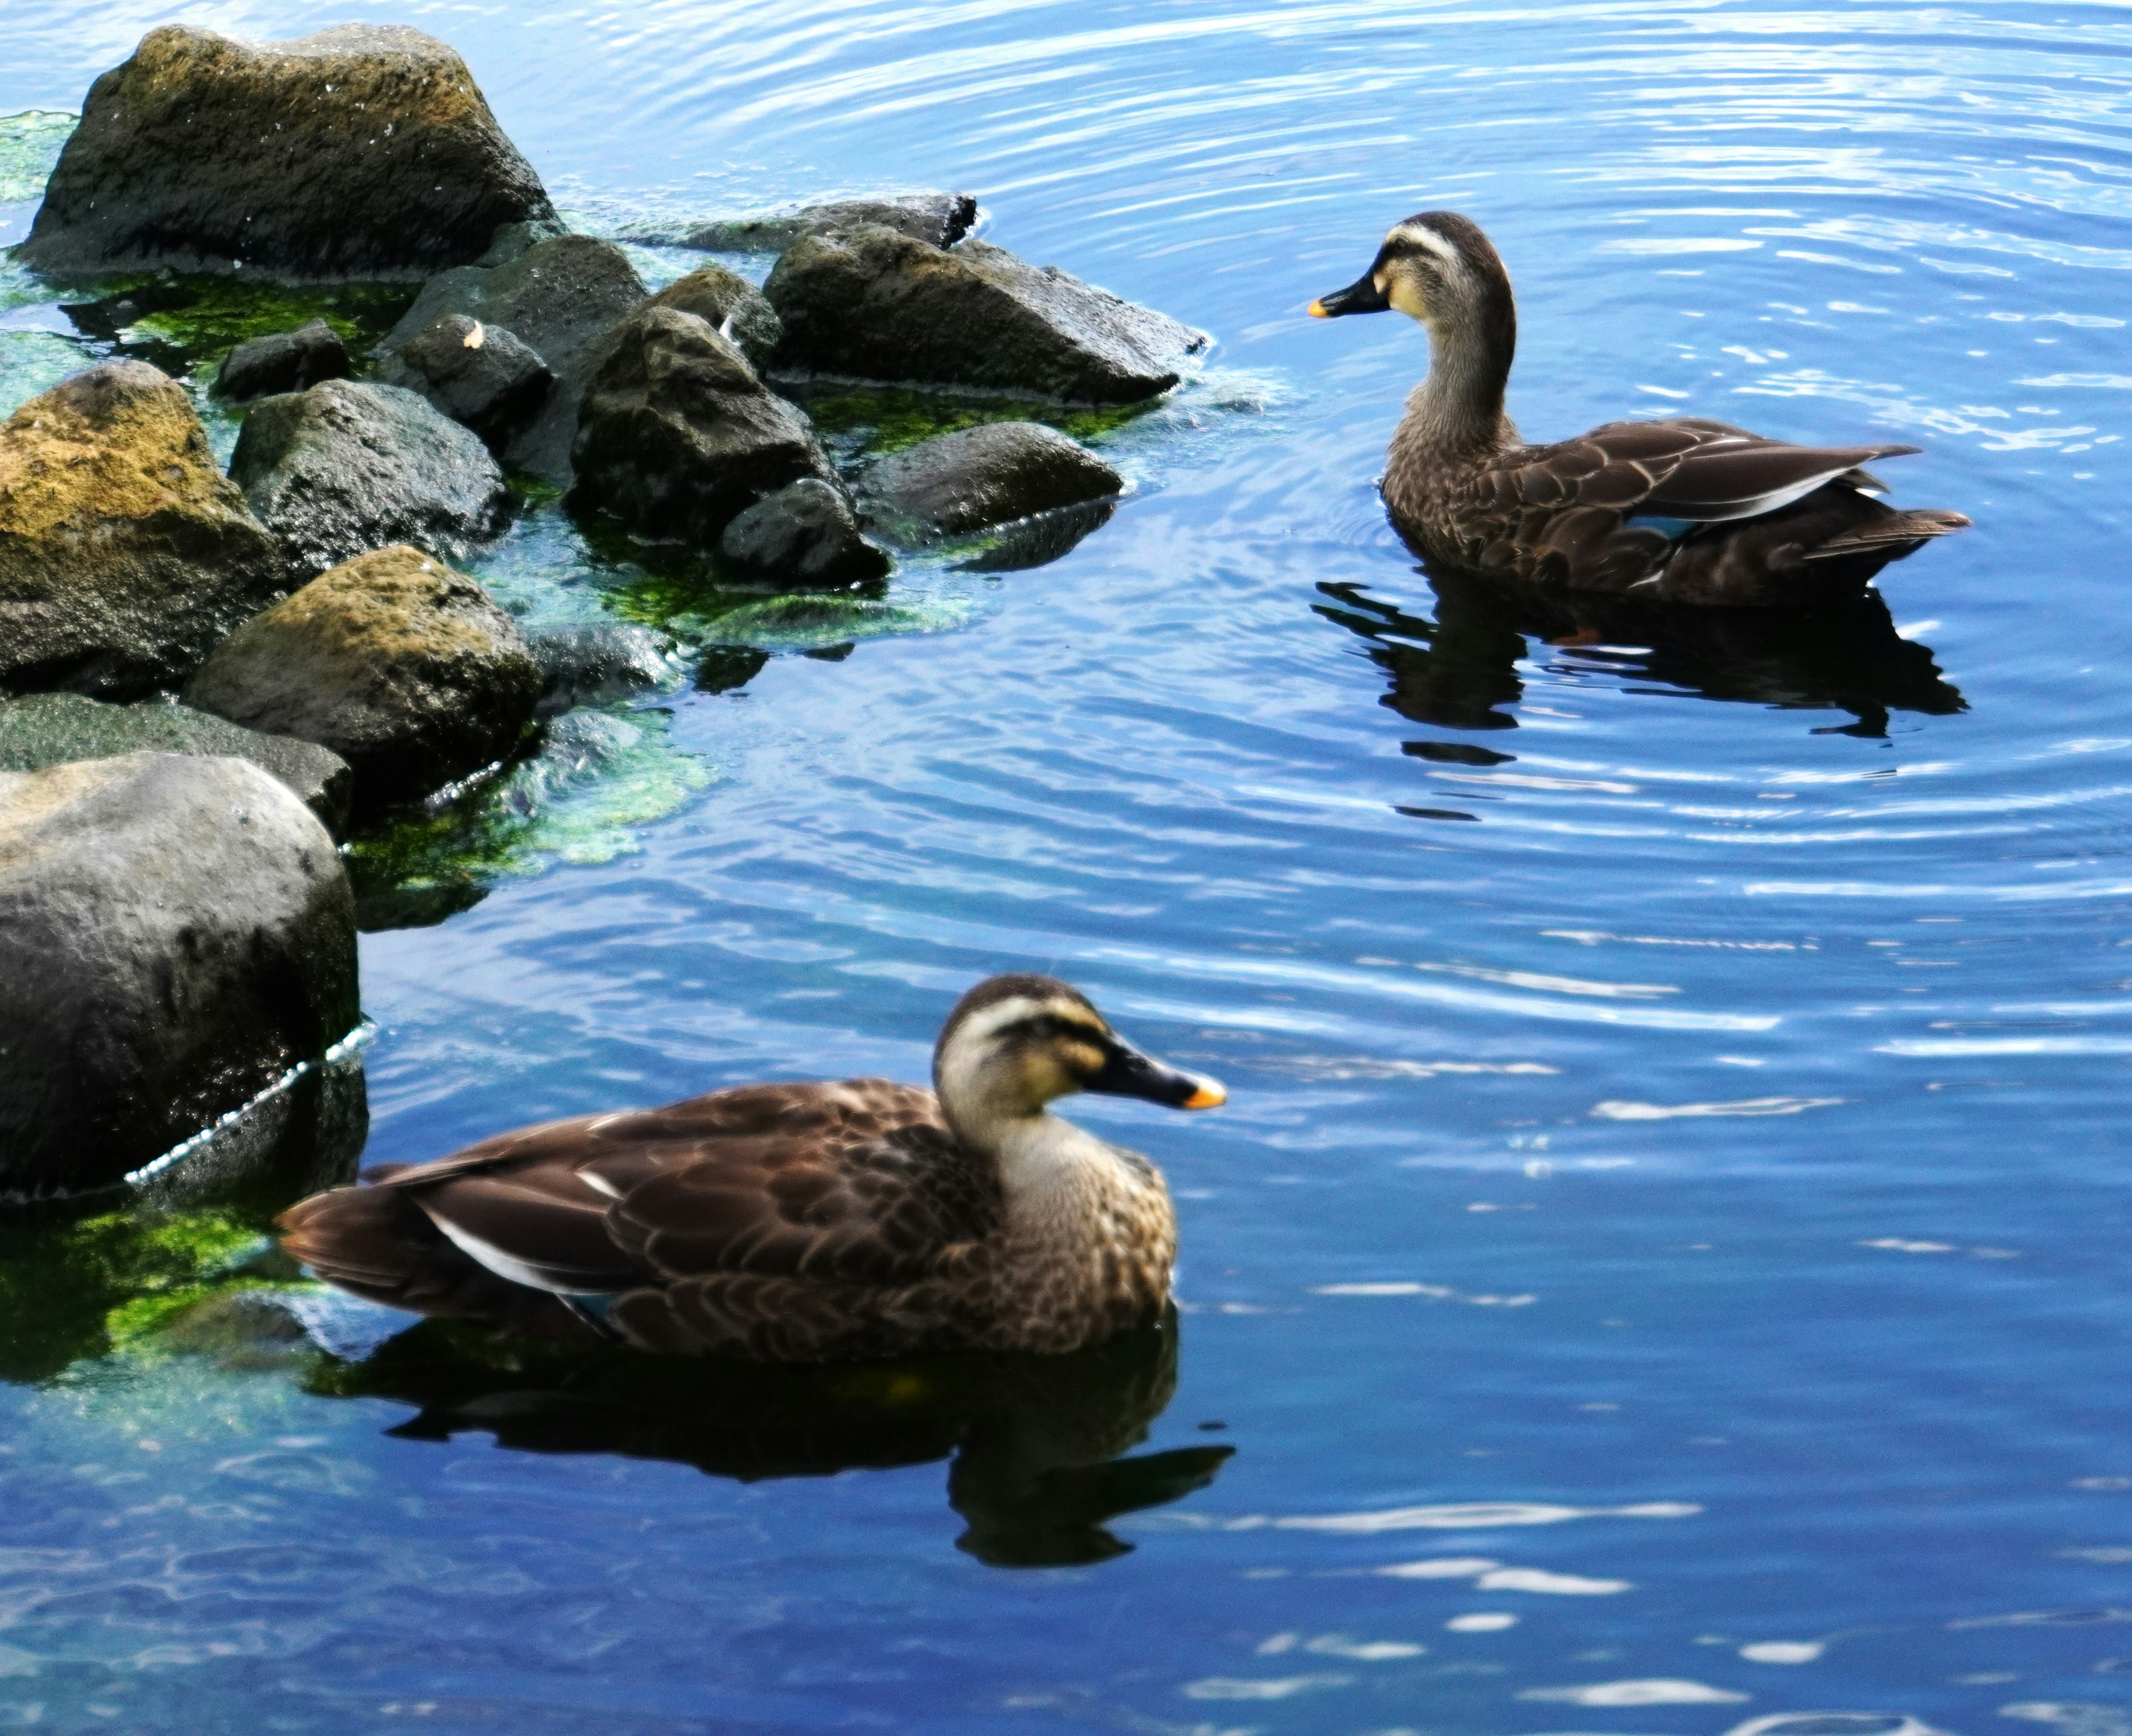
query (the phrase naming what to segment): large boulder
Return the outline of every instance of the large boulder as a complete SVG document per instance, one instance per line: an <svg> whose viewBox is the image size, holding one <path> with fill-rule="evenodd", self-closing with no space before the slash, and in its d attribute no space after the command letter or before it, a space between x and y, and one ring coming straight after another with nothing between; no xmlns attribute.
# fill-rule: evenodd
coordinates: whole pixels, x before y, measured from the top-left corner
<svg viewBox="0 0 2132 1736"><path fill-rule="evenodd" d="M535 240L531 232L518 232L498 246L491 262L442 273L427 282L415 301L379 346L381 357L390 357L447 314L458 314L508 330L539 356L556 378L541 415L516 434L502 453L511 466L567 486L579 406L587 381L605 356L598 342L646 300L647 290L625 253L612 242L574 234Z"/></svg>
<svg viewBox="0 0 2132 1736"><path fill-rule="evenodd" d="M554 375L542 358L506 327L483 323L463 313L443 315L382 362L380 380L417 392L449 417L473 430L494 452L500 452L541 412L554 383Z"/></svg>
<svg viewBox="0 0 2132 1736"><path fill-rule="evenodd" d="M291 575L299 583L363 552L410 541L447 559L461 558L471 544L498 534L508 519L511 499L501 469L478 436L405 388L339 380L258 401L247 418L233 456L229 472L260 519L282 540Z"/></svg>
<svg viewBox="0 0 2132 1736"><path fill-rule="evenodd" d="M657 306L633 315L617 333L612 352L589 385L582 406L574 458L577 480L570 498L574 507L606 511L646 535L709 547L730 521L759 499L805 476L830 481L833 474L802 412L766 389L739 348L697 315Z"/></svg>
<svg viewBox="0 0 2132 1736"><path fill-rule="evenodd" d="M1084 404L1122 404L1145 400L1175 386L1186 358L1206 347L1207 337L1158 312L1136 305L1050 267L1034 267L1005 250L974 240L946 251L883 226L801 238L782 255L764 287L784 326L775 370L872 382L957 386Z"/></svg>
<svg viewBox="0 0 2132 1736"><path fill-rule="evenodd" d="M262 335L237 345L220 365L213 386L216 395L238 402L265 396L299 391L328 379L345 377L350 373L350 361L343 339L323 318L316 318L292 330Z"/></svg>
<svg viewBox="0 0 2132 1736"><path fill-rule="evenodd" d="M948 247L967 235L977 218L977 199L966 193L929 192L879 198L845 199L809 205L786 213L713 220L674 234L647 235L645 239L708 251L745 253L778 253L804 237L833 233L869 225L885 227L937 247Z"/></svg>
<svg viewBox="0 0 2132 1736"><path fill-rule="evenodd" d="M891 565L886 553L864 538L850 506L839 489L816 477L805 477L767 496L736 516L722 533L718 549L727 562L748 576L804 587L843 587L886 576Z"/></svg>
<svg viewBox="0 0 2132 1736"><path fill-rule="evenodd" d="M355 767L359 812L415 798L512 753L521 743L543 687L541 673L516 624L475 581L414 548L401 545L372 552L339 565L237 630L195 675L185 692L187 703L252 728L324 744Z"/></svg>
<svg viewBox="0 0 2132 1736"><path fill-rule="evenodd" d="M91 85L80 124L65 146L20 260L41 271L75 274L161 268L215 271L233 269L287 281L414 279L479 257L500 225L554 216L536 175L501 131L462 59L444 43L404 26L347 24L289 41L257 45L179 25L151 30L128 60Z"/></svg>
<svg viewBox="0 0 2132 1736"><path fill-rule="evenodd" d="M0 702L0 772L24 773L63 763L149 751L244 759L259 766L284 783L335 835L342 831L348 816L353 780L348 762L324 746L280 735L264 734L179 704L155 702L117 706L74 693L43 693Z"/></svg>
<svg viewBox="0 0 2132 1736"><path fill-rule="evenodd" d="M26 402L0 426L0 692L57 688L124 698L180 681L230 630L276 597L286 584L281 549L216 466L204 429L183 389L148 364L122 359L92 367Z"/></svg>
<svg viewBox="0 0 2132 1736"><path fill-rule="evenodd" d="M920 544L968 535L1036 514L1115 496L1123 487L1122 477L1097 456L1052 428L1027 421L985 423L933 438L876 460L862 472L857 482L858 499L870 524L897 543Z"/></svg>
<svg viewBox="0 0 2132 1736"><path fill-rule="evenodd" d="M113 1186L258 1096L301 1063L317 1062L358 1022L353 899L338 851L324 827L279 780L242 760L140 752L0 776L0 1195L41 1196Z"/></svg>

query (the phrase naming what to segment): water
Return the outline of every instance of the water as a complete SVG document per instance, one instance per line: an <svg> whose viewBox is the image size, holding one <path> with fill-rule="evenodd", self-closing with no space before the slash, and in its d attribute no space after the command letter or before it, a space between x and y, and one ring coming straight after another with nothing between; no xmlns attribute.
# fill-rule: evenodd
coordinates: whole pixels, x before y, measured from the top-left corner
<svg viewBox="0 0 2132 1736"><path fill-rule="evenodd" d="M484 1400L565 1375L468 1369L419 1335L362 1360L173 1348L116 1288L65 1302L119 1347L4 1388L0 1724L147 1731L1421 1731L2120 1736L2132 1724L2132 1419L2120 1112L2132 1048L2132 711L2121 677L2132 17L2106 5L1189 3L896 7L801 0L784 7L378 10L449 36L562 203L592 226L903 185L978 191L995 240L1205 326L1220 344L1173 415L1103 437L1136 485L1115 519L1054 565L997 577L908 569L867 621L684 631L672 690L630 712L641 800L584 770L589 818L535 792L440 925L365 936L372 1161L424 1158L511 1124L780 1075L922 1071L953 993L991 970L1056 968L1155 1052L1229 1084L1215 1116L1090 1101L1078 1114L1160 1158L1179 1196L1184 1250L1174 1396L1161 1357L1006 1393L989 1374L915 1375L907 1435L869 1388L671 1396L605 1391L562 1418ZM1534 437L1639 411L1714 414L1799 439L1914 439L1927 453L1885 467L1899 501L1969 511L1977 527L1884 574L1886 611L1789 635L1661 622L1626 643L1551 646L1559 626L1429 583L1383 525L1371 480L1424 347L1405 321L1308 322L1303 304L1355 276L1390 222L1436 204L1477 216L1505 256L1525 312L1511 410ZM69 108L158 12L33 0L10 12L0 109ZM656 593L595 565L551 511L483 568L522 610L598 611ZM31 300L7 317L11 402L74 353ZM187 14L233 31L289 35L350 9L242 4ZM689 683L707 640L771 652L740 686ZM242 1256L210 1235L171 1270ZM1057 1471L1130 1448L1140 1470Z"/></svg>

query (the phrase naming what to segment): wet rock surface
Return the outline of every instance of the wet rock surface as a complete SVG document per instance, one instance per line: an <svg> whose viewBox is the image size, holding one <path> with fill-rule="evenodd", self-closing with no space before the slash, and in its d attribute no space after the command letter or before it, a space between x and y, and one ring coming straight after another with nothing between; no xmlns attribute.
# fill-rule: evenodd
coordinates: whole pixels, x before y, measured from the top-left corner
<svg viewBox="0 0 2132 1736"><path fill-rule="evenodd" d="M23 773L63 763L147 751L239 758L257 765L288 787L332 833L339 834L347 818L354 778L348 763L325 746L284 736L262 733L185 706L158 702L117 706L72 693L49 693L0 702L0 772Z"/></svg>
<svg viewBox="0 0 2132 1736"><path fill-rule="evenodd" d="M554 376L541 357L507 328L482 322L466 314L443 315L387 358L379 371L381 381L415 391L452 420L470 429L494 452L500 452L540 415L554 383Z"/></svg>
<svg viewBox="0 0 2132 1736"><path fill-rule="evenodd" d="M765 387L740 350L700 318L670 307L654 307L627 320L584 396L574 453L577 481L570 498L575 508L606 511L643 535L710 547L729 522L759 499L805 476L831 481L832 471L803 414Z"/></svg>
<svg viewBox="0 0 2132 1736"><path fill-rule="evenodd" d="M892 564L885 552L865 539L849 504L838 488L816 477L805 477L774 492L742 511L727 525L718 543L721 555L752 577L804 587L844 585L884 577Z"/></svg>
<svg viewBox="0 0 2132 1736"><path fill-rule="evenodd" d="M868 225L883 227L938 247L948 247L967 235L977 219L977 199L970 194L953 192L927 192L882 198L852 199L809 205L790 213L713 220L684 231L679 237L644 237L706 251L747 253L780 253L804 237L836 233Z"/></svg>
<svg viewBox="0 0 2132 1736"><path fill-rule="evenodd" d="M538 177L498 127L462 59L444 43L406 27L347 24L292 41L258 45L177 25L150 31L127 61L98 78L88 93L81 124L66 142L20 259L52 274L154 269L247 271L293 282L417 277L480 257L500 225L554 216Z"/></svg>
<svg viewBox="0 0 2132 1736"><path fill-rule="evenodd" d="M664 683L675 674L665 637L650 628L626 623L593 623L548 630L528 636L529 649L540 670L542 689L536 711L543 717L556 715L579 706L606 703Z"/></svg>
<svg viewBox="0 0 2132 1736"><path fill-rule="evenodd" d="M340 859L325 828L279 780L242 760L142 753L0 774L0 1194L39 1196L113 1186L241 1105L345 1036L358 1023L353 899Z"/></svg>
<svg viewBox="0 0 2132 1736"><path fill-rule="evenodd" d="M1121 476L1097 456L1048 425L1026 422L987 423L944 434L878 459L861 474L856 489L868 523L893 541L916 545L963 536L1047 511L1106 500L1124 487Z"/></svg>
<svg viewBox="0 0 2132 1736"><path fill-rule="evenodd" d="M500 468L477 435L448 418L421 397L401 387L334 380L300 392L261 400L246 420L229 471L261 520L282 540L291 578L299 583L355 555L398 542L411 542L449 559L502 530L511 501Z"/></svg>
<svg viewBox="0 0 2132 1736"><path fill-rule="evenodd" d="M115 698L135 697L180 681L231 629L271 601L286 586L281 550L215 464L204 427L183 390L148 364L123 359L98 365L31 400L0 425L0 692L58 688Z"/></svg>
<svg viewBox="0 0 2132 1736"><path fill-rule="evenodd" d="M651 298L651 305L671 308L697 315L734 342L758 371L769 364L782 337L782 326L774 309L759 290L732 271L713 263L690 272Z"/></svg>
<svg viewBox="0 0 2132 1736"><path fill-rule="evenodd" d="M245 401L264 396L300 391L325 380L345 377L351 372L349 358L343 339L322 317L288 332L266 334L237 345L222 363L214 383L215 395L235 401Z"/></svg>
<svg viewBox="0 0 2132 1736"><path fill-rule="evenodd" d="M398 546L372 552L338 566L238 630L187 685L186 702L249 727L324 744L354 767L358 813L417 798L515 751L543 688L541 673L516 626L476 582L413 547Z"/></svg>
<svg viewBox="0 0 2132 1736"><path fill-rule="evenodd" d="M946 251L883 227L802 238L782 255L764 287L785 326L774 370L871 382L944 386L1088 404L1125 404L1150 398L1175 385L1187 358L1206 347L1206 337L1157 312L1128 302L1050 267L1036 268L1002 249L972 240Z"/></svg>

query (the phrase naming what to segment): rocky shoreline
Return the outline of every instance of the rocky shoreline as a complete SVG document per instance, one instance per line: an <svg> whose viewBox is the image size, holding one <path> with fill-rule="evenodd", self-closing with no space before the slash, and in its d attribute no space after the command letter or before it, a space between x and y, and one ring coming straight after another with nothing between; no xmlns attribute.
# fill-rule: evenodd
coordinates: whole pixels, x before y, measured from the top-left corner
<svg viewBox="0 0 2132 1736"><path fill-rule="evenodd" d="M772 594L878 588L902 554L978 542L971 565L996 571L1054 558L1107 519L1126 485L1114 468L1038 415L1148 404L1174 387L1209 340L1178 322L974 237L977 202L963 192L850 200L624 237L663 247L775 257L763 287L712 261L653 293L619 242L570 233L449 46L401 26L345 26L261 45L173 25L94 83L16 261L53 282L79 329L112 340L157 309L269 305L279 285L398 307L391 327L367 343L347 321L313 317L158 359L200 378L243 420L226 475L185 386L133 349L62 379L0 426L0 1201L76 1196L115 1187L339 1044L358 1023L348 829L434 805L570 728L576 711L659 685L674 668L666 640L622 622L529 636L459 563L505 533L527 499L555 499L587 530ZM828 391L910 393L982 407L884 457L824 440L805 405Z"/></svg>

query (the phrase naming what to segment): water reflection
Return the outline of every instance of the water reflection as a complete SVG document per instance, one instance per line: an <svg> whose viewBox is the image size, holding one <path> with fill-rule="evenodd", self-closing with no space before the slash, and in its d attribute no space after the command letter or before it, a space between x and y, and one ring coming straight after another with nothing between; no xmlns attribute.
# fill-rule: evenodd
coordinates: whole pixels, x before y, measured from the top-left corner
<svg viewBox="0 0 2132 1736"><path fill-rule="evenodd" d="M389 1431L405 1439L444 1441L462 1431L487 1431L503 1447L540 1454L608 1453L691 1465L709 1475L747 1480L915 1465L953 1455L948 1480L948 1503L967 1523L957 1546L990 1566L1050 1566L1096 1563L1132 1549L1104 1527L1121 1514L1169 1503L1208 1485L1233 1449L1215 1444L1125 1457L1166 1406L1176 1386L1179 1336L1174 1313L1160 1327L1066 1356L970 1355L863 1366L795 1368L681 1361L596 1347L547 1345L501 1337L463 1322L429 1320L393 1337L360 1361L326 1360L311 1374L310 1390L328 1397L382 1397L417 1405L418 1415Z"/></svg>
<svg viewBox="0 0 2132 1736"><path fill-rule="evenodd" d="M1900 637L1885 602L1872 591L1851 602L1813 611L1667 609L1614 597L1543 594L1424 568L1437 603L1433 621L1373 597L1359 583L1321 583L1316 612L1371 641L1370 656L1390 679L1381 703L1413 722L1461 731L1505 731L1518 727L1512 710L1525 692L1519 667L1533 640L1554 679L1602 676L1632 693L1746 702L1773 708L1849 712L1853 721L1813 731L1881 738L1896 710L1945 716L1967 708L1961 693L1942 678L1929 648ZM1409 742L1415 756L1464 764L1499 763L1497 755L1470 744Z"/></svg>

